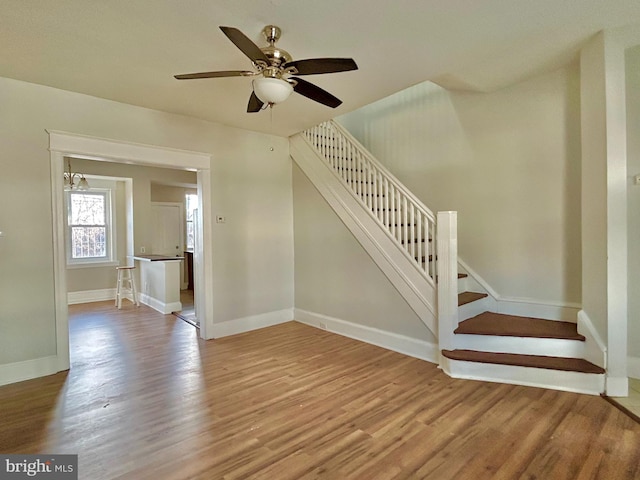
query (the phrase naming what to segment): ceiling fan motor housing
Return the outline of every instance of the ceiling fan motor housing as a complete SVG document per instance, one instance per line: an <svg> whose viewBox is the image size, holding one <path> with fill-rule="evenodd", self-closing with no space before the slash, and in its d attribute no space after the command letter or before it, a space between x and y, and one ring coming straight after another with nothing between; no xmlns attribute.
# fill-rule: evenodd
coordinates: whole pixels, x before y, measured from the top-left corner
<svg viewBox="0 0 640 480"><path fill-rule="evenodd" d="M262 52L267 56L272 66L279 67L292 60L292 56L286 51L275 46L275 44L281 36L281 29L274 25L269 25L264 28L262 32L266 39L269 45L261 48ZM273 74L268 76L274 76Z"/></svg>

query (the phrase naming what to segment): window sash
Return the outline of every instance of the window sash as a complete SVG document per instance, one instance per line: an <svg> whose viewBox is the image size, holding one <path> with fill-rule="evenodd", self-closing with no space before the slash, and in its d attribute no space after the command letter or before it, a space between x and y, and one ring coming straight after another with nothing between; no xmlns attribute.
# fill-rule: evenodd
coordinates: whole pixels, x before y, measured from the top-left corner
<svg viewBox="0 0 640 480"><path fill-rule="evenodd" d="M104 190L93 189L85 192L67 192L67 261L69 265L108 262L113 261L114 252L112 224L111 193L110 189ZM97 205L92 212L91 205L87 205L88 211L81 212L77 209L83 205L74 204L74 196L97 197L102 197L102 205ZM79 213L85 218L80 218Z"/></svg>
<svg viewBox="0 0 640 480"><path fill-rule="evenodd" d="M198 205L198 199L197 194L186 194L185 208L186 212L185 220L186 228L185 232L186 242L186 248L191 249L195 248L195 237L194 216L194 212Z"/></svg>

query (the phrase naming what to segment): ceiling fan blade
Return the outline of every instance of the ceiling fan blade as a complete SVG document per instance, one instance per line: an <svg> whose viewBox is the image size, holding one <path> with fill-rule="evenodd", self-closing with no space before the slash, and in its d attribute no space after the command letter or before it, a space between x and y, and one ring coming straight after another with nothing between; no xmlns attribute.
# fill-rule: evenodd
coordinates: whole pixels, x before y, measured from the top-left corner
<svg viewBox="0 0 640 480"><path fill-rule="evenodd" d="M335 108L342 104L342 101L328 92L317 86L300 78L294 78L298 82L294 87L295 92L317 102L321 103L332 108Z"/></svg>
<svg viewBox="0 0 640 480"><path fill-rule="evenodd" d="M247 113L254 113L259 112L262 108L264 104L256 95L253 91L252 93L249 100L247 108Z"/></svg>
<svg viewBox="0 0 640 480"><path fill-rule="evenodd" d="M175 75L174 77L179 80L190 79L222 78L223 77L248 76L255 75L255 72L249 71L216 71L214 72L204 72L187 74Z"/></svg>
<svg viewBox="0 0 640 480"><path fill-rule="evenodd" d="M352 58L314 58L316 59L295 60L285 64L285 68L294 67L297 71L294 75L306 75L332 73L355 70L359 68Z"/></svg>
<svg viewBox="0 0 640 480"><path fill-rule="evenodd" d="M238 29L233 27L220 26L219 27L226 36L249 58L254 62L261 61L269 65L270 63L268 58L257 45Z"/></svg>

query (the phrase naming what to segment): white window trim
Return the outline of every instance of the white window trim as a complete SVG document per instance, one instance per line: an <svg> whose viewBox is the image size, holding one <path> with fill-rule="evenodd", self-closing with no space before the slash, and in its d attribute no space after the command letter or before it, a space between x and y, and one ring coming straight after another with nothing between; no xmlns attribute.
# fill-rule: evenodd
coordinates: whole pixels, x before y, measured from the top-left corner
<svg viewBox="0 0 640 480"><path fill-rule="evenodd" d="M107 267L118 266L117 247L116 214L116 183L96 177L85 175L85 177L89 179L92 186L86 193L100 193L105 195L106 203L107 251L107 257L93 258L73 259L71 256L71 231L69 225L70 197L72 193L85 193L80 191L70 192L65 192L65 203L66 213L65 218L66 242L66 267L69 269Z"/></svg>

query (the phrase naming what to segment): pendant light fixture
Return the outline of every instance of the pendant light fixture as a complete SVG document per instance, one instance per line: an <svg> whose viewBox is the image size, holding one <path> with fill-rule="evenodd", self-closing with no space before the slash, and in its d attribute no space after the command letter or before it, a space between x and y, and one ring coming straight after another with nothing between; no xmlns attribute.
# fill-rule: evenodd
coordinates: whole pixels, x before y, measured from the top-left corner
<svg viewBox="0 0 640 480"><path fill-rule="evenodd" d="M72 173L71 168L70 158L67 158L68 163L67 166L67 170L64 174L64 191L70 191L74 190L77 191L84 191L89 190L90 187L88 182L82 173Z"/></svg>

